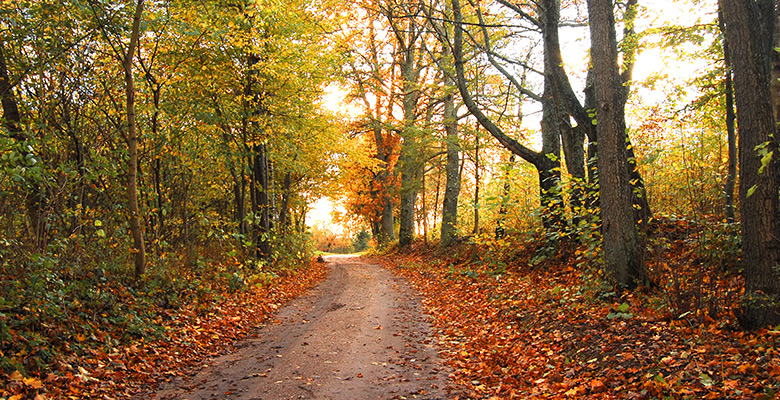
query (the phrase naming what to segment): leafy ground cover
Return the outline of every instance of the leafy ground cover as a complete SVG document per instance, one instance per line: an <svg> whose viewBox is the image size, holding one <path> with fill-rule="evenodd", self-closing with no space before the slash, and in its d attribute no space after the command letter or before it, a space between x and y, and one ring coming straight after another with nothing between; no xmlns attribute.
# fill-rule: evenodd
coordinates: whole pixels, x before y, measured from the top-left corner
<svg viewBox="0 0 780 400"><path fill-rule="evenodd" d="M780 391L780 331L769 329L747 332L739 329L736 322L737 300L742 279L719 267L703 267L694 241L674 240L665 247L663 258L656 255L648 262L655 288L633 293L620 293L597 283L596 272L577 262L578 246L564 245L542 262L538 262L540 246L529 243L506 244L504 248L515 248L502 258L494 258L492 246L467 244L445 253L432 248L417 247L413 251L375 259L408 279L423 294L425 306L433 318L444 357L455 370L451 378L473 398L614 398L645 399L675 398L690 399L774 399Z"/></svg>
<svg viewBox="0 0 780 400"><path fill-rule="evenodd" d="M240 268L236 258L224 257L220 260L189 266L173 265L161 276L151 276L141 285L126 282L119 272L102 269L48 268L22 271L3 263L0 320L0 358L3 370L0 376L0 399L123 398L149 390L158 382L183 374L209 357L228 350L231 343L252 333L253 329L284 303L312 286L325 276L325 266L315 261L299 268L273 272L259 272Z"/></svg>

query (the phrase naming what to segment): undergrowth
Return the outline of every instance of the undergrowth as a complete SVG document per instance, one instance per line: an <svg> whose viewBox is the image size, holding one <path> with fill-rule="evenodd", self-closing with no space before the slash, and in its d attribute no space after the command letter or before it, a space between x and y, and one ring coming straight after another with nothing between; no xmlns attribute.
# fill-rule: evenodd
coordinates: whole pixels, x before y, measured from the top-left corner
<svg viewBox="0 0 780 400"><path fill-rule="evenodd" d="M79 247L72 249L50 245L45 253L26 252L17 244L6 242L0 250L0 375L17 372L24 376L44 376L64 360L88 356L96 351L104 352L139 341L166 340L166 326L183 307L192 310L198 315L207 315L224 300L255 289L269 286L282 276L294 274L300 266L307 265L311 246L302 238L286 242L286 246L279 246L272 264L258 264L241 257L242 251L216 246L195 251L165 254L150 263L147 273L141 281L135 281L121 251L90 254Z"/></svg>
<svg viewBox="0 0 780 400"><path fill-rule="evenodd" d="M468 398L676 398L689 399L708 398L771 399L780 389L780 353L776 345L777 329L746 332L738 328L737 313L744 284L740 275L738 236L733 225L659 218L648 228L646 260L651 284L629 293L607 283L597 255L573 235L552 244L545 235L526 240L480 236L445 250L418 245L410 251L391 252L389 257L375 258L409 279L421 293L434 322L442 354L454 371L453 382L466 391Z"/></svg>

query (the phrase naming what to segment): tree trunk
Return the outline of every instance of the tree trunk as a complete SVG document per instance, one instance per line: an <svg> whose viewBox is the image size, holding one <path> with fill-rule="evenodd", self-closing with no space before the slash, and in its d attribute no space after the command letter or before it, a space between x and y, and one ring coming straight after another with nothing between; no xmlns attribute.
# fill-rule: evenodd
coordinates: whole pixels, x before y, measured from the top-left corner
<svg viewBox="0 0 780 400"><path fill-rule="evenodd" d="M721 4L726 33L726 43L731 56L734 78L734 96L738 112L740 180L739 193L741 204L743 259L745 282L745 294L740 322L748 329L780 324L780 272L777 268L780 263L780 202L778 195L780 188L780 166L778 150L777 127L771 92L772 80L771 72L776 30L776 0L722 0Z"/></svg>
<svg viewBox="0 0 780 400"><path fill-rule="evenodd" d="M480 179L480 165L479 152L480 148L479 143L479 125L475 129L475 151L474 156L475 178L475 185L473 209L473 228L472 235L479 235L479 213Z"/></svg>
<svg viewBox="0 0 780 400"><path fill-rule="evenodd" d="M445 92L443 116L445 133L446 157L445 173L446 177L445 190L442 209L441 238L441 246L446 247L452 244L457 236L457 220L458 202L461 185L459 171L459 153L458 124L455 105L455 98L452 90L454 83L450 74L446 72L443 83ZM444 44L442 57L445 68L451 65L451 57L449 45Z"/></svg>
<svg viewBox="0 0 780 400"><path fill-rule="evenodd" d="M719 7L718 19L719 21L719 29L724 36L723 43L725 71L724 84L725 96L726 118L725 122L727 134L728 154L728 164L726 180L724 187L724 213L728 223L735 223L735 218L734 193L735 193L737 169L737 149L735 125L736 116L734 106L734 97L732 75L732 65L730 57L730 53L725 38L725 26L722 13L722 8Z"/></svg>
<svg viewBox="0 0 780 400"><path fill-rule="evenodd" d="M591 45L591 61L593 66L599 151L598 160L605 269L614 283L625 287L632 288L646 281L643 259L643 250L635 224L632 203L633 193L629 176L627 149L625 138L626 125L623 105L624 89L617 62L617 49L612 0L588 0L588 10L590 19Z"/></svg>
<svg viewBox="0 0 780 400"><path fill-rule="evenodd" d="M140 212L138 204L137 189L138 154L138 133L135 104L135 84L133 74L133 61L135 50L139 40L140 30L140 22L143 10L143 0L138 0L133 20L130 42L126 53L123 62L126 91L127 135L128 155L128 180L127 184L128 200L128 207L130 214L130 228L134 246L133 248L135 268L134 273L137 280L145 273L146 268L145 259L145 251Z"/></svg>
<svg viewBox="0 0 780 400"><path fill-rule="evenodd" d="M568 113L563 98L562 85L556 72L563 62L559 42L560 0L543 0L538 3L538 11L543 29L544 55L544 90L542 98L543 113L542 118L542 153L546 155L547 172L540 174L540 183L543 188L542 194L545 219L545 226L549 229L559 230L566 221L560 184L561 175L560 168L561 139L564 138L565 150L572 150L566 157L571 169L576 170L577 165L584 164L584 151L580 155L581 159L575 161L576 147ZM581 201L575 196L571 196L571 200L575 202Z"/></svg>
<svg viewBox="0 0 780 400"><path fill-rule="evenodd" d="M258 221L256 226L257 232L255 244L256 248L256 257L259 259L269 260L271 255L271 246L269 238L270 232L270 220L269 185L269 167L267 155L267 149L265 144L253 145L253 175L254 177L253 188L255 192L255 198L257 203L255 209L259 216L255 215L255 220Z"/></svg>
<svg viewBox="0 0 780 400"><path fill-rule="evenodd" d="M410 19L407 32L402 35L395 34L400 37L407 36L408 42L400 44L402 49L401 72L403 83L403 118L401 154L399 161L401 169L401 194L399 224L399 246L403 248L411 245L414 237L415 209L418 188L419 172L421 168L419 164L420 153L418 133L414 127L416 115L419 92L416 86L418 71L415 60L415 45L417 34L414 23Z"/></svg>
<svg viewBox="0 0 780 400"><path fill-rule="evenodd" d="M422 220L423 234L423 240L426 246L428 243L428 214L426 192L426 175L425 171L423 171L421 179L422 188L421 195L422 206L421 207Z"/></svg>
<svg viewBox="0 0 780 400"><path fill-rule="evenodd" d="M380 160L383 164L383 169L379 172L377 180L374 184L378 185L376 200L379 207L377 215L378 222L377 239L379 245L383 245L391 242L395 240L394 225L394 219L392 197L390 190L392 175L389 164L389 151L386 147L385 141L382 135L382 129L379 123L375 122L376 126L373 128L375 141L377 152L376 158Z"/></svg>

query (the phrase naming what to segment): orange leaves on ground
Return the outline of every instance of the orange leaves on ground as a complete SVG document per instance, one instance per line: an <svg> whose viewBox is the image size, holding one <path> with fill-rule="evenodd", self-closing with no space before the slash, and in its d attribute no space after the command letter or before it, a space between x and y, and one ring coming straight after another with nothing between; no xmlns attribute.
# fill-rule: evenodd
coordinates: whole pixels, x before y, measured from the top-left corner
<svg viewBox="0 0 780 400"><path fill-rule="evenodd" d="M598 299L583 286L584 279L579 270L568 265L547 265L543 268L528 268L517 263L500 274L492 272L482 264L471 263L469 257L457 258L458 250L452 251L453 259L440 259L428 249L419 249L410 254L393 254L392 259L376 259L407 279L423 294L423 302L435 326L441 354L454 371L451 377L471 398L635 398L731 398L738 399L771 398L780 388L780 352L773 331L743 332L728 323L703 319L697 324L668 317L668 312L657 306L659 294L637 293Z"/></svg>
<svg viewBox="0 0 780 400"><path fill-rule="evenodd" d="M297 296L324 278L326 271L324 264L312 262L305 268L301 268L264 287L251 287L244 291L222 294L222 299L206 312L187 306L175 311L168 310L169 319L162 324L165 330L162 339L148 341L143 338L121 348L113 348L108 352L87 347L82 354L74 353L63 357L46 376L25 377L18 370L6 375L0 375L0 398L41 400L52 398L125 398L133 396L149 397L149 392L160 382L193 372L193 368L207 359L229 350L231 343L253 333L254 329L284 303Z"/></svg>

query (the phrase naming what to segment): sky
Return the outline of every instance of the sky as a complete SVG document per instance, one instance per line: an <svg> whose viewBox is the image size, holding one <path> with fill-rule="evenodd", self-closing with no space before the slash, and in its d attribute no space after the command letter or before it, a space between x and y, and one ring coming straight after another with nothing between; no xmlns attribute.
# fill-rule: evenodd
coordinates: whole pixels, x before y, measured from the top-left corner
<svg viewBox="0 0 780 400"><path fill-rule="evenodd" d="M322 197L313 204L312 204L308 214L307 215L307 224L310 226L319 226L339 235L344 233L343 227L338 224L335 224L331 215L334 209L339 209L342 213L347 211L340 205L334 204L332 200L326 197Z"/></svg>

